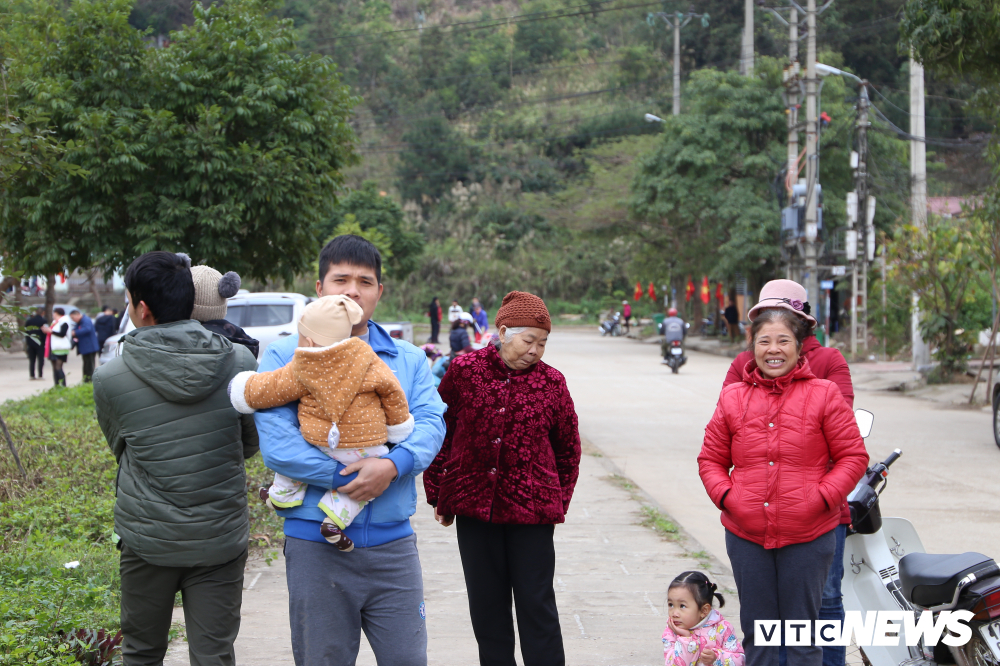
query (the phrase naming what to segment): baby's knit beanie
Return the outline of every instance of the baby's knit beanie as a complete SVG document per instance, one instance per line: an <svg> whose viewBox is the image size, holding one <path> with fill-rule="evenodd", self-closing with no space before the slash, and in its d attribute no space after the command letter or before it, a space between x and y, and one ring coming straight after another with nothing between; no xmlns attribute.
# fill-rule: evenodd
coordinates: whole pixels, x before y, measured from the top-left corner
<svg viewBox="0 0 1000 666"><path fill-rule="evenodd" d="M498 310L495 319L495 324L498 329L502 326L509 328L524 327L533 327L551 331L551 321L549 313L542 299L530 293L518 291L511 291L503 298L502 305Z"/></svg>
<svg viewBox="0 0 1000 666"><path fill-rule="evenodd" d="M323 297L308 304L304 310L298 324L298 329L301 339L300 344L305 342L304 338L308 337L319 346L325 347L349 338L353 327L364 320L364 313L360 305L345 295L333 295Z"/></svg>
<svg viewBox="0 0 1000 666"><path fill-rule="evenodd" d="M195 289L194 307L190 318L203 322L224 319L227 311L227 299L237 294L241 284L239 275L231 271L223 275L213 268L201 265L190 268Z"/></svg>

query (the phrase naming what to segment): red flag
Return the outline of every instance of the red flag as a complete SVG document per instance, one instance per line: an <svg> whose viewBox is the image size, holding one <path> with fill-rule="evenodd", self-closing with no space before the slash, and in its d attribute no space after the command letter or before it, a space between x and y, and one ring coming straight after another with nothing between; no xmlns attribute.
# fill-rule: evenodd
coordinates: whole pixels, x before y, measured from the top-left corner
<svg viewBox="0 0 1000 666"><path fill-rule="evenodd" d="M686 301L689 302L694 294L695 292L695 286L691 278L689 276L686 288Z"/></svg>
<svg viewBox="0 0 1000 666"><path fill-rule="evenodd" d="M708 304L710 301L710 293L709 281L706 275L703 278L701 289L701 299L704 304Z"/></svg>
<svg viewBox="0 0 1000 666"><path fill-rule="evenodd" d="M641 282L637 281L634 294L634 300L637 301L641 300L643 291L642 292Z"/></svg>
<svg viewBox="0 0 1000 666"><path fill-rule="evenodd" d="M656 302L656 295L655 288L653 282L650 282L648 287L648 291L649 297L652 301Z"/></svg>
<svg viewBox="0 0 1000 666"><path fill-rule="evenodd" d="M716 293L716 299L720 306L721 307L724 301L723 287L721 282L717 282Z"/></svg>

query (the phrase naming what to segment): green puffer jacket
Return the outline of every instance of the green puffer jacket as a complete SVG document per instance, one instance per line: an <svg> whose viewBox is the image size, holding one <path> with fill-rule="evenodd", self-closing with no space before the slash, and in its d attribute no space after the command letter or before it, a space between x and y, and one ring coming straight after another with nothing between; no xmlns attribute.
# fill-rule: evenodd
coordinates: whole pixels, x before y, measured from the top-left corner
<svg viewBox="0 0 1000 666"><path fill-rule="evenodd" d="M241 416L231 405L227 393L228 383L238 372L257 369L252 352L204 329L196 320L187 320L137 329L124 337L122 355L97 369L92 380L99 424L119 464L115 510L115 531L129 548L150 564L177 567L210 566L234 560L248 547L249 527L244 461L258 451L258 438L252 416Z"/></svg>

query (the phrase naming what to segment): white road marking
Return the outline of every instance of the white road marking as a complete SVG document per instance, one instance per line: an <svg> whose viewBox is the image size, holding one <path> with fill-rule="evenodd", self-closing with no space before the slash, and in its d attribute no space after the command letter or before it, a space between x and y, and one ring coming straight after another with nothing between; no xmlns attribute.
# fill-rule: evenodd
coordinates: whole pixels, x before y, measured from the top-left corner
<svg viewBox="0 0 1000 666"><path fill-rule="evenodd" d="M586 518L590 518L591 517L588 510L584 506L583 511L583 512Z"/></svg>
<svg viewBox="0 0 1000 666"><path fill-rule="evenodd" d="M603 536L602 534L602 538L605 544L609 544L610 543L606 536Z"/></svg>
<svg viewBox="0 0 1000 666"><path fill-rule="evenodd" d="M256 575L253 579L250 584L247 588L247 590L252 590L255 585L258 581L262 575L262 571L256 574Z"/></svg>
<svg viewBox="0 0 1000 666"><path fill-rule="evenodd" d="M625 574L626 575L630 575L628 571L625 567L623 563L620 561L618 562L620 567Z"/></svg>
<svg viewBox="0 0 1000 666"><path fill-rule="evenodd" d="M644 599L650 607L655 615L659 616L660 614L659 610L652 603L649 597L647 592L644 591Z"/></svg>
<svg viewBox="0 0 1000 666"><path fill-rule="evenodd" d="M587 636L583 625L581 621L580 616L575 614L574 617L580 631L582 637L586 638Z"/></svg>

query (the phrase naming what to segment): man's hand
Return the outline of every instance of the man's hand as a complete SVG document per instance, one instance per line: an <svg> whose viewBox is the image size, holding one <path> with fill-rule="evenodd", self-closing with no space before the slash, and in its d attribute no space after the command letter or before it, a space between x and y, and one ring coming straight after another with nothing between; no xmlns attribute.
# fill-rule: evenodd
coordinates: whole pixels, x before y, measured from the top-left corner
<svg viewBox="0 0 1000 666"><path fill-rule="evenodd" d="M434 507L434 516L436 521L444 527L448 527L452 525L454 521L455 517L454 515L444 515L439 514L436 507Z"/></svg>
<svg viewBox="0 0 1000 666"><path fill-rule="evenodd" d="M357 478L336 490L345 493L354 500L360 502L367 502L379 497L396 477L398 473L394 463L390 459L374 458L368 458L352 463L340 472L343 477L358 472Z"/></svg>

